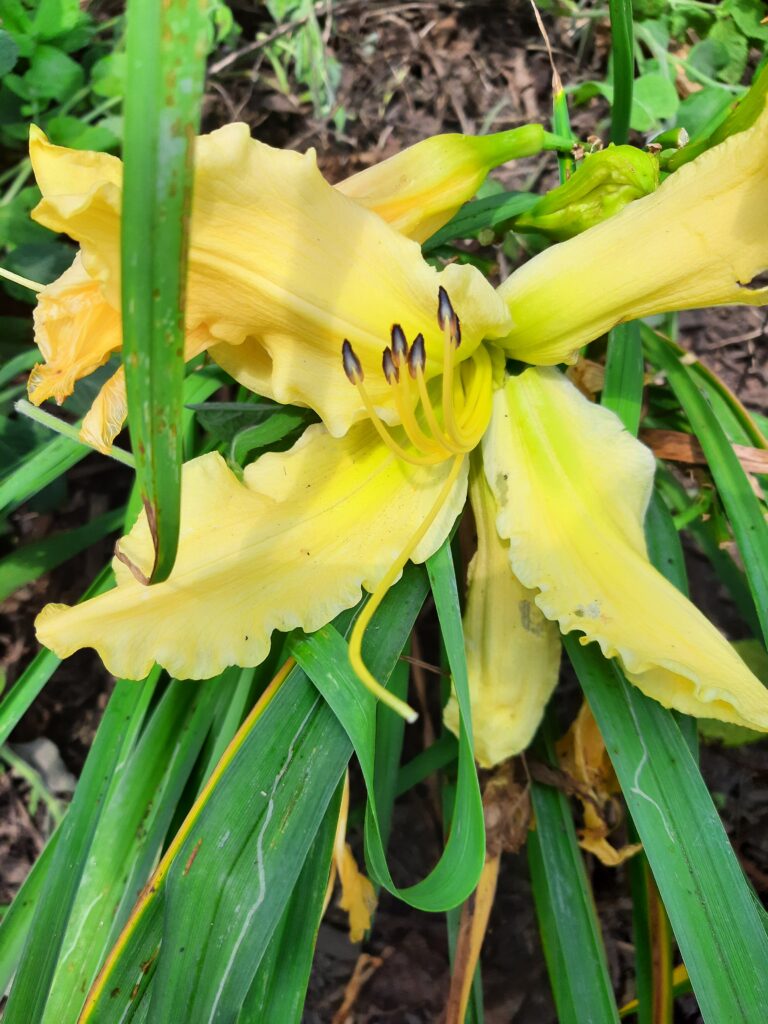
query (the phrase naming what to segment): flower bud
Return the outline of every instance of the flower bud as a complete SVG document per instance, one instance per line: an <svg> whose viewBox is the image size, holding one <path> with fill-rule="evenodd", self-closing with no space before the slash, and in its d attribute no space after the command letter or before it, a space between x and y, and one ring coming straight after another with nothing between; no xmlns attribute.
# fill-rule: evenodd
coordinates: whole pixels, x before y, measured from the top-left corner
<svg viewBox="0 0 768 1024"><path fill-rule="evenodd" d="M653 192L659 184L659 166L657 156L629 145L612 146L587 156L568 181L548 193L528 211L515 219L514 226L516 231L541 233L555 241L564 241L611 217L631 202Z"/></svg>

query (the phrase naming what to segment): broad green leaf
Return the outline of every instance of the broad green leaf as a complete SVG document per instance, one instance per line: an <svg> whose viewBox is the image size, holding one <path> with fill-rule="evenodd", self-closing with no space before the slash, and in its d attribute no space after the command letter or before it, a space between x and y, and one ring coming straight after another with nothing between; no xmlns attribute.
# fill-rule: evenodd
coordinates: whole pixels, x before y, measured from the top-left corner
<svg viewBox="0 0 768 1024"><path fill-rule="evenodd" d="M127 11L127 72L125 110L124 178L121 226L121 276L124 356L130 428L137 461L137 474L155 545L152 582L166 580L173 566L179 537L182 393L184 374L184 299L193 163L192 141L199 124L207 38L207 4L201 0L158 4L153 0L130 0Z"/></svg>
<svg viewBox="0 0 768 1024"><path fill-rule="evenodd" d="M679 99L673 83L662 74L653 72L641 76L635 80L633 96L631 126L636 131L650 131L660 122L675 116L679 105Z"/></svg>

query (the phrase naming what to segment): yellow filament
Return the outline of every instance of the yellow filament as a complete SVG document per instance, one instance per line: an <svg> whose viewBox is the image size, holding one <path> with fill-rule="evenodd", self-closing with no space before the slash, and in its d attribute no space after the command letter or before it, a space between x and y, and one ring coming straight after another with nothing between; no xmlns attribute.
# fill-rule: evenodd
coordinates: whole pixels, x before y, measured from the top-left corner
<svg viewBox="0 0 768 1024"><path fill-rule="evenodd" d="M349 657L351 665L359 679L373 695L409 722L415 721L418 715L408 704L398 698L378 682L367 668L362 658L362 642L365 631L378 607L417 546L426 534L448 497L457 479L465 458L461 455L454 458L452 466L436 500L422 522L377 586L355 623L349 642Z"/></svg>
<svg viewBox="0 0 768 1024"><path fill-rule="evenodd" d="M39 292L43 290L45 285L36 282L3 268L0 268L0 277L4 278L12 282L27 288L35 292Z"/></svg>
<svg viewBox="0 0 768 1024"><path fill-rule="evenodd" d="M446 434L459 447L463 447L462 443L459 438L455 420L454 409L454 346L450 329L446 327L444 334L445 338L444 351L444 361L442 385L443 412Z"/></svg>
<svg viewBox="0 0 768 1024"><path fill-rule="evenodd" d="M427 454L440 454L444 457L441 446L424 432L418 423L412 407L410 391L410 377L408 369L404 364L400 372L400 378L394 385L396 403L398 414L406 434L417 449Z"/></svg>
<svg viewBox="0 0 768 1024"><path fill-rule="evenodd" d="M384 444L400 459L416 465L435 465L444 460L443 456L438 454L432 455L419 455L409 452L395 441L388 429L375 410L362 381L356 379L355 386L357 387L367 413Z"/></svg>
<svg viewBox="0 0 768 1024"><path fill-rule="evenodd" d="M428 392L422 368L417 368L416 377L420 398L429 427L438 442L444 450L454 454L464 454L467 449L453 442L445 433L438 421Z"/></svg>

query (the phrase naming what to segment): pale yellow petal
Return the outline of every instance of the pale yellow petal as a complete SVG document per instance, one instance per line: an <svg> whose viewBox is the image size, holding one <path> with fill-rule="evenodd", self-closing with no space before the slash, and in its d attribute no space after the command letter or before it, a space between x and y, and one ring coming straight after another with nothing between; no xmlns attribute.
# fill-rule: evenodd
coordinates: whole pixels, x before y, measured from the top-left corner
<svg viewBox="0 0 768 1024"><path fill-rule="evenodd" d="M463 621L476 760L483 768L490 768L525 749L532 739L558 678L560 658L560 642L557 628L546 620L534 602L534 593L523 586L512 572L509 559L509 544L499 538L495 525L497 513L496 503L478 464L470 475L470 497L478 534L478 549L469 566L468 595ZM453 693L443 713L446 726L458 736L459 727L458 703Z"/></svg>
<svg viewBox="0 0 768 1024"><path fill-rule="evenodd" d="M45 362L34 367L28 381L29 398L36 405L51 397L60 403L72 392L76 381L86 376L105 363L111 353L121 345L120 314L105 300L99 283L86 272L78 255L70 268L38 294L34 317L35 339Z"/></svg>
<svg viewBox="0 0 768 1024"><path fill-rule="evenodd" d="M512 568L526 586L541 590L536 603L565 632L577 629L585 634L582 642L597 641L607 657L618 656L631 681L662 704L689 713L768 731L768 692L722 636L693 605L648 562L642 524L652 485L654 462L651 452L627 433L614 413L589 402L559 371L532 368L509 380L504 390L496 393L492 420L483 447L486 474L499 506L498 530L509 542Z"/></svg>
<svg viewBox="0 0 768 1024"><path fill-rule="evenodd" d="M37 619L39 640L64 657L83 647L95 647L114 675L142 679L155 660L176 677L209 678L229 665L254 666L267 657L272 630L317 629L359 600L362 587L373 590L432 507L452 463L426 468L405 465L380 443L370 424L361 424L340 440L332 438L321 425L311 426L288 453L269 453L247 468L242 484L215 452L184 465L180 544L173 572L166 582L147 587L140 584L126 564L116 560L117 589L75 607L48 605ZM463 505L466 489L465 470L412 558L421 562L439 547ZM122 558L146 575L150 571L154 550L144 514L119 547Z"/></svg>
<svg viewBox="0 0 768 1024"><path fill-rule="evenodd" d="M403 234L422 243L448 221L464 203L473 197L491 169L511 159L532 155L540 151L544 142L544 131L542 125L528 125L521 128L485 136L446 134L430 137L338 183L335 188L359 204L375 212Z"/></svg>
<svg viewBox="0 0 768 1024"><path fill-rule="evenodd" d="M124 371L122 365L102 387L82 423L80 433L81 440L108 455L113 442L122 429L127 417L127 402Z"/></svg>
<svg viewBox="0 0 768 1024"><path fill-rule="evenodd" d="M463 324L459 360L470 356L483 337L506 334L511 324L505 305L475 267L451 265L439 273L423 260L419 247L375 215L330 186L320 174L314 156L275 149L251 139L247 124L233 124L198 139L195 150L195 182L191 223L186 313L187 334L199 331L218 343L212 354L225 369L251 389L282 402L314 407L337 436L365 414L358 394L343 375L341 344L348 337L361 360L372 400L393 420L393 395L381 372L381 354L393 323L400 322L410 340L419 332L425 334L428 378L441 371L444 340L436 318L439 285L448 291ZM35 135L32 160L45 197L34 213L37 220L80 241L86 270L101 281L108 300L119 306L119 186L113 166L109 180L100 180L101 166L95 162L89 177L83 168L83 154L60 149ZM69 161L76 162L77 173L63 174L61 189L53 171Z"/></svg>
<svg viewBox="0 0 768 1024"><path fill-rule="evenodd" d="M726 304L763 304L768 302L768 288L748 285L768 268L768 106L751 128L727 139L668 177L656 192L629 205L617 215L570 240L547 249L510 276L498 289L510 310L515 327L503 343L510 355L529 363L550 364L571 360L580 347L617 324L655 313Z"/></svg>

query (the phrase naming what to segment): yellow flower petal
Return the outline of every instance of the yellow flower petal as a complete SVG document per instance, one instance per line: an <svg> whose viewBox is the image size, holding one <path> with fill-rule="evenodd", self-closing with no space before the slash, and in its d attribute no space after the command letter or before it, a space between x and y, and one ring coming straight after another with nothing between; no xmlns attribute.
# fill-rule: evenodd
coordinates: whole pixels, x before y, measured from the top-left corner
<svg viewBox="0 0 768 1024"><path fill-rule="evenodd" d="M89 276L78 255L71 267L59 278L40 292L34 314L35 339L45 362L34 367L30 374L28 385L29 399L37 405L52 396L59 404L72 392L76 381L89 374L106 362L112 352L121 346L120 318L116 310L104 300L99 283Z"/></svg>
<svg viewBox="0 0 768 1024"><path fill-rule="evenodd" d="M155 660L176 677L209 678L229 665L256 666L268 655L272 630L316 629L359 600L362 586L372 591L434 503L452 463L427 468L405 465L380 443L370 424L360 424L341 440L333 439L319 424L309 428L289 453L267 454L247 468L241 484L218 453L207 454L185 465L182 486L181 538L175 567L168 581L147 588L137 581L128 565L115 559L118 588L75 607L48 605L37 619L39 640L64 657L85 646L95 647L113 675L142 679ZM466 489L466 470L412 557L421 562L439 547L463 505ZM144 514L119 546L120 556L140 574L150 572L154 550Z"/></svg>
<svg viewBox="0 0 768 1024"><path fill-rule="evenodd" d="M495 524L497 513L496 503L478 463L470 475L470 497L477 529L478 549L469 566L468 598L463 621L476 759L483 768L490 768L525 749L531 741L558 678L560 655L560 642L556 627L546 620L534 602L534 593L523 586L512 572L509 559L509 544L498 537ZM457 735L459 730L458 704L453 693L443 713L446 726Z"/></svg>
<svg viewBox="0 0 768 1024"><path fill-rule="evenodd" d="M655 313L726 304L762 304L768 302L768 287L750 288L750 282L768 268L768 106L750 129L736 134L671 175L655 193L631 203L616 216L577 237L544 251L509 277L499 289L511 312L515 327L502 344L511 355L528 363L551 364L571 360L581 346L616 324Z"/></svg>
<svg viewBox="0 0 768 1024"><path fill-rule="evenodd" d="M108 455L114 439L120 433L127 417L127 402L124 371L122 365L102 387L82 423L80 434L81 440Z"/></svg>
<svg viewBox="0 0 768 1024"><path fill-rule="evenodd" d="M536 601L548 619L557 620L563 631L579 630L586 634L582 642L597 641L606 657L618 656L631 682L664 705L691 714L768 731L768 693L716 628L648 562L642 524L653 481L654 461L651 452L627 433L614 413L591 403L558 371L533 369L508 380L505 390L497 392L491 424L484 443L485 471L499 507L498 530L509 541L511 566L526 586L542 590Z"/></svg>
<svg viewBox="0 0 768 1024"><path fill-rule="evenodd" d="M438 288L442 283L462 320L462 343L456 358L468 358L483 338L507 333L510 326L508 311L493 289L475 267L452 265L439 273L423 261L419 246L329 185L318 171L313 151L305 155L275 149L250 139L247 124L232 124L197 140L186 313L187 334L198 331L220 343L211 354L226 370L251 389L284 403L295 403L315 408L336 436L365 415L359 395L342 374L341 343L348 337L368 374L367 385L373 402L393 421L393 397L381 371L381 356L393 322L400 322L410 340L421 330L426 340L428 378L441 371L444 339L436 321ZM119 186L116 167L109 165L109 180L102 178L102 165L94 160L90 174L83 153L55 148L36 132L30 141L33 163L44 197L34 212L35 219L80 241L86 270L102 282L107 301L119 306ZM76 170L56 176L70 160Z"/></svg>
<svg viewBox="0 0 768 1024"><path fill-rule="evenodd" d="M419 242L424 241L451 219L455 212L475 194L491 169L509 160L535 154L543 147L545 133L542 125L528 125L517 129L485 136L446 134L431 137L338 183L336 188L359 204L375 212L403 234Z"/></svg>

